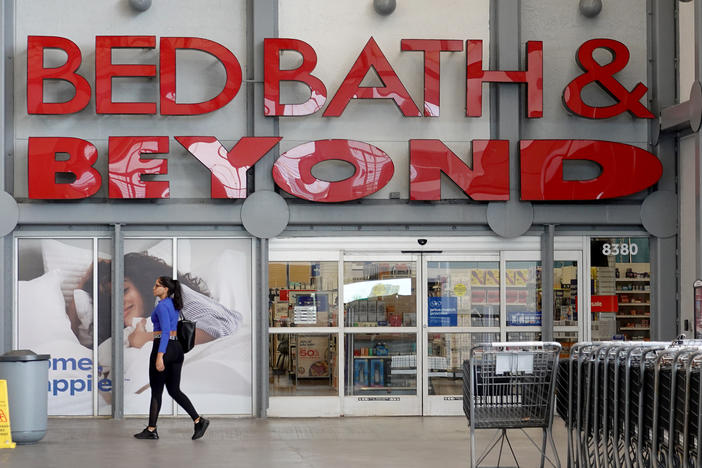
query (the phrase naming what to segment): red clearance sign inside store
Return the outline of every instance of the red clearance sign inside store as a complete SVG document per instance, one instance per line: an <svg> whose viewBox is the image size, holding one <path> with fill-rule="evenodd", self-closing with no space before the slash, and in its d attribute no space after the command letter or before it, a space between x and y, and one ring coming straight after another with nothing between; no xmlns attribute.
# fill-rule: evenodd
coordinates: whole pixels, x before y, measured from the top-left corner
<svg viewBox="0 0 702 468"><path fill-rule="evenodd" d="M615 312L618 306L617 297L616 295L599 295L591 297L591 312Z"/></svg>
<svg viewBox="0 0 702 468"><path fill-rule="evenodd" d="M156 36L97 36L95 47L95 79L92 89L88 80L77 72L83 56L79 47L68 38L49 36L29 36L27 46L27 109L29 114L73 114L86 108L94 91L96 114L153 114L190 116L217 111L235 98L242 84L242 71L238 60L226 47L204 38L162 37L159 41L159 107L156 102L112 102L112 77L157 77L156 65L112 64L112 50L123 48L156 48ZM632 145L610 141L556 139L552 140L520 140L521 200L592 200L621 197L644 190L658 181L663 168L655 155ZM273 166L273 177L280 188L302 199L319 202L341 202L363 198L383 188L395 174L392 160L382 149L368 143L344 138L306 142L283 153ZM402 39L401 50L424 53L424 110L422 114L373 37L368 41L324 111L323 117L341 117L352 99L386 99L394 101L403 117L432 117L440 116L440 53L464 51L464 42L459 40ZM410 200L440 200L441 173L445 174L475 201L503 201L509 199L509 142L505 140L472 140L472 168L467 165L439 139L410 139ZM637 119L655 117L640 101L648 89L640 82L630 92L612 76L628 64L629 52L625 45L611 39L593 39L582 44L576 56L584 73L574 78L563 91L563 102L572 113L590 119L606 119L627 112ZM297 39L273 38L264 40L264 115L302 117L319 112L328 100L327 86L313 74L318 59L312 46ZM56 137L28 137L28 190L31 199L78 199L93 196L102 185L102 176L93 166L97 160L97 149L90 141L64 136ZM167 160L151 156L169 152L169 136L115 136L108 139L108 189L110 199L169 198L169 181L142 180L143 175L168 174ZM243 137L229 150L214 136L173 136L184 147L211 172L211 198L241 199L247 196L246 172L283 138L279 137ZM527 86L526 113L529 118L543 117L543 47L540 41L527 42L527 70L484 70L481 40L465 41L466 66L466 117L481 117L483 84L489 82L523 83ZM202 103L178 103L176 99L176 50L195 49L214 55L223 65L227 76L221 93ZM344 181L330 182L315 178L310 170L324 160L344 160L355 166L355 173ZM592 180L563 180L563 163L572 160L587 160L601 166L601 174ZM45 102L43 91L45 80L69 81L76 90L72 98L64 103ZM611 106L592 107L581 101L581 88L595 81L618 101ZM303 82L310 90L310 98L304 103L284 104L280 103L280 82ZM68 57L64 65L51 69L44 66L45 49L61 49ZM302 64L294 69L280 69L280 52L293 49L302 55ZM600 66L592 56L599 47L612 51L612 63ZM360 86L371 67L376 71L384 86ZM72 183L56 183L56 173L70 173L76 177ZM67 159L57 160L56 153L69 154Z"/></svg>

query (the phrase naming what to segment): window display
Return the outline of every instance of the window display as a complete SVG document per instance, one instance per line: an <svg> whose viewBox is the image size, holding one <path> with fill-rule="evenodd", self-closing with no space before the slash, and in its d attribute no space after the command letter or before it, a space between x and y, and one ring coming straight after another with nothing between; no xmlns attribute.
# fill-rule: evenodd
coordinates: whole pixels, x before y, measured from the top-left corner
<svg viewBox="0 0 702 468"><path fill-rule="evenodd" d="M428 326L484 327L500 327L500 274L498 262L471 262L467 261L439 262L429 261L427 265L428 277Z"/></svg>
<svg viewBox="0 0 702 468"><path fill-rule="evenodd" d="M571 346L578 341L578 265L576 261L554 261L554 280L553 299L554 303L553 312L553 324L554 328L553 335L554 340L561 344L561 358L568 357Z"/></svg>
<svg viewBox="0 0 702 468"><path fill-rule="evenodd" d="M627 340L650 340L650 314L651 270L648 238L614 237L612 238L592 238L591 243L591 262L592 340L601 340L620 339Z"/></svg>
<svg viewBox="0 0 702 468"><path fill-rule="evenodd" d="M299 334L277 333L269 335L269 395L274 396L334 396L338 394L337 334Z"/></svg>
<svg viewBox="0 0 702 468"><path fill-rule="evenodd" d="M270 262L269 267L269 314L269 327L308 327L312 326L321 327L337 326L338 308L338 262Z"/></svg>
<svg viewBox="0 0 702 468"><path fill-rule="evenodd" d="M252 409L251 371L252 367L251 342L251 242L247 239L221 238L126 238L124 244L124 402L125 414L143 414L148 411L150 394L148 387L148 357L152 347L152 324L149 318L155 304L152 288L157 276L172 276L180 281L183 289L183 316L197 323L194 349L185 355L181 386L202 413L229 414L250 414ZM164 395L162 413L172 414L172 406Z"/></svg>
<svg viewBox="0 0 702 468"><path fill-rule="evenodd" d="M110 332L109 295L100 287L96 296L93 292L95 260L100 264L111 257L111 245L109 239L81 238L41 239L36 238L23 238L18 240L18 282L17 286L18 328L18 345L20 349L30 349L37 353L51 355L48 388L48 415L94 415L93 392L98 392L96 414L111 415L112 384L110 368L111 352L109 346ZM98 304L97 347L94 342L94 322L95 318L94 297ZM93 365L97 356L99 365Z"/></svg>
<svg viewBox="0 0 702 468"><path fill-rule="evenodd" d="M540 327L542 323L541 284L541 261L507 261L506 266L505 278L506 286L506 326L517 326Z"/></svg>
<svg viewBox="0 0 702 468"><path fill-rule="evenodd" d="M346 377L346 395L417 395L417 372L418 368L416 346L416 339L414 334L387 333L380 334L350 333L345 336L346 343L345 350L347 358Z"/></svg>

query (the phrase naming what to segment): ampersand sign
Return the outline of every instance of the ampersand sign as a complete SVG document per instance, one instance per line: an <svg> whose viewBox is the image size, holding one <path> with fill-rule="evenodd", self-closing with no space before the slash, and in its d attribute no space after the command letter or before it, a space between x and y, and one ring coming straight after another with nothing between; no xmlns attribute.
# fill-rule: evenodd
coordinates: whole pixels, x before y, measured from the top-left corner
<svg viewBox="0 0 702 468"><path fill-rule="evenodd" d="M566 107L575 114L592 119L604 119L616 116L626 111L639 118L654 118L655 116L640 101L649 88L639 82L630 93L614 76L627 65L630 57L628 48L622 43L612 39L597 38L587 41L580 46L576 57L578 64L584 72L568 84L563 93L563 100ZM584 103L581 97L582 88L594 81L618 102L612 106L596 107L590 106ZM594 58L593 54L595 50L600 48L608 50L612 55L612 61L605 65L600 65Z"/></svg>

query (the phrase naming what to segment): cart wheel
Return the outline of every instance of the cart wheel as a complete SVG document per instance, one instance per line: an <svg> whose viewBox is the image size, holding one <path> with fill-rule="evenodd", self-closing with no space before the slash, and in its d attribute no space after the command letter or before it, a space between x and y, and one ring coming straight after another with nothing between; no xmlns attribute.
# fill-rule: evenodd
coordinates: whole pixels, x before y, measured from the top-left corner
<svg viewBox="0 0 702 468"><path fill-rule="evenodd" d="M667 466L667 453L666 453L662 450L660 450L656 458L656 465L654 465L658 468L666 468Z"/></svg>
<svg viewBox="0 0 702 468"><path fill-rule="evenodd" d="M694 452L690 452L690 453L688 456L688 468L697 468L696 459L696 453Z"/></svg>

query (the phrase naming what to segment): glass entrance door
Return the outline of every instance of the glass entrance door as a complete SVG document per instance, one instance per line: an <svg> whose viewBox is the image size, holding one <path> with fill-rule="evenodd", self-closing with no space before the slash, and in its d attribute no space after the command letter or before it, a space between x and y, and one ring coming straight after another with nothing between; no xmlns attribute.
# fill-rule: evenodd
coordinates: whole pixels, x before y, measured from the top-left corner
<svg viewBox="0 0 702 468"><path fill-rule="evenodd" d="M584 339L584 318L579 312L584 310L584 282L581 278L585 278L581 251L556 251L554 257L554 287L553 298L554 302L553 313L553 339L562 345L561 357L564 358L568 356L572 345Z"/></svg>
<svg viewBox="0 0 702 468"><path fill-rule="evenodd" d="M423 415L461 415L463 386L462 363L468 358L471 347L482 342L503 341L542 341L543 282L542 265L539 251L503 251L492 255L458 257L446 254L424 258L423 339ZM567 349L582 336L583 328L577 313L582 310L582 253L577 251L561 251L555 253L553 291L553 337Z"/></svg>
<svg viewBox="0 0 702 468"><path fill-rule="evenodd" d="M539 252L531 243L529 249L509 251L478 246L473 254L457 254L447 250L440 254L388 253L351 254L342 250L339 243L332 249L309 252L279 249L272 257L269 266L270 303L269 416L401 415L462 415L462 365L473 345L484 342L542 340L542 265ZM553 336L566 347L583 337L583 309L582 252L573 250L555 252Z"/></svg>
<svg viewBox="0 0 702 468"><path fill-rule="evenodd" d="M414 255L384 256L375 255L368 257L345 256L343 264L343 335L345 363L343 414L348 415L421 415L421 367L417 325L418 319L418 258Z"/></svg>
<svg viewBox="0 0 702 468"><path fill-rule="evenodd" d="M425 350L423 376L424 383L423 402L423 414L428 415L457 415L462 413L462 387L463 383L462 364L468 357L471 346L484 342L499 341L501 327L500 260L497 254L485 256L457 257L453 255L432 256L424 258L425 280L425 297L423 301L424 318L422 343Z"/></svg>

